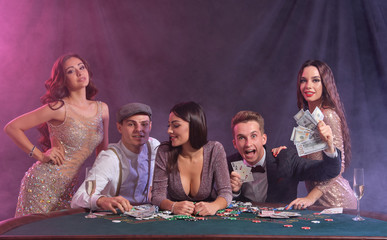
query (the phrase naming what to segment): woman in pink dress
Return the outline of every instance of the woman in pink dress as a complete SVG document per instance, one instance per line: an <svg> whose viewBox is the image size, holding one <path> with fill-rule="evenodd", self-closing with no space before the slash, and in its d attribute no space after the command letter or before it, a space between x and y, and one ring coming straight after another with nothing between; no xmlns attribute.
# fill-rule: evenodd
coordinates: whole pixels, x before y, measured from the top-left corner
<svg viewBox="0 0 387 240"><path fill-rule="evenodd" d="M297 104L299 109L308 109L312 113L316 107L320 108L324 115L323 121L332 128L334 145L341 151L342 161L342 166L341 173L336 177L324 182L306 182L306 186L309 193L306 197L296 199L289 204L289 207L293 206L297 209L305 208L315 203L327 207L339 207L355 209L357 206L356 198L347 180L342 175L346 167L349 167L351 156L351 147L349 131L344 112L344 107L340 99L335 83L333 73L327 64L318 60L308 60L302 66L298 74L297 83ZM322 160L322 151L305 156L305 158L317 160Z"/></svg>

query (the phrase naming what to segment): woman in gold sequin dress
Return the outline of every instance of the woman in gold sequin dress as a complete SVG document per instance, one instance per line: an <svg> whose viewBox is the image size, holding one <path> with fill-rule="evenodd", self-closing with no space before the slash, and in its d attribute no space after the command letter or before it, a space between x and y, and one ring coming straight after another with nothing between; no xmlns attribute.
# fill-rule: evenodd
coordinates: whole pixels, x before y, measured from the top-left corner
<svg viewBox="0 0 387 240"><path fill-rule="evenodd" d="M95 149L97 153L107 148L108 140L108 128L109 118L108 107L105 103L91 100L98 91L91 80L92 74L86 61L76 54L69 54L61 57L56 61L52 69L51 78L44 83L48 91L42 97L43 106L35 110L20 116L8 123L4 130L20 148L30 156L37 160L27 172L22 180L15 217L35 213L45 213L70 207L70 202L75 190L75 185L80 166ZM23 132L39 125L42 136L41 140L42 150L34 146Z"/></svg>
<svg viewBox="0 0 387 240"><path fill-rule="evenodd" d="M336 177L330 180L323 182L306 182L306 186L309 193L305 198L298 198L288 205L293 206L297 209L305 208L317 202L320 205L327 207L357 208L357 204L355 196L347 180L342 175L345 169L350 164L351 152L351 148L349 132L344 112L344 108L339 96L332 71L326 63L316 60L309 60L303 64L299 72L297 82L297 97L299 109L308 109L312 113L316 107L320 108L324 115L323 121L332 128L334 145L341 151L342 161L342 166L341 173ZM322 151L305 156L308 159L322 160Z"/></svg>

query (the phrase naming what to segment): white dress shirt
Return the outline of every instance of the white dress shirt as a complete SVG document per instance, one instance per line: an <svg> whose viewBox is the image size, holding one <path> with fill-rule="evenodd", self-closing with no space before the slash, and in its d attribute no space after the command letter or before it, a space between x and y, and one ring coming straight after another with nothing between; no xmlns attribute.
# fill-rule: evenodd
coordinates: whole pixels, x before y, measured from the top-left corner
<svg viewBox="0 0 387 240"><path fill-rule="evenodd" d="M255 181L244 183L242 184L241 191L242 194L249 199L254 202L265 202L267 195L268 183L266 167L265 161L266 157L266 151L264 148L264 152L263 156L258 163L257 163L253 166L249 165L245 160L243 160L245 165L251 167L261 166L265 169L265 173L258 172L254 172L252 173L254 180Z"/></svg>
<svg viewBox="0 0 387 240"><path fill-rule="evenodd" d="M129 200L130 204L141 204L150 202L148 195L153 179L154 168L156 152L160 142L153 138L149 138L149 142L151 147L151 159L148 159L148 147L145 143L140 153L136 154L127 149L121 141L113 144L109 144L108 148L114 148L116 151L122 163L122 181L119 195ZM114 197L117 190L119 174L119 160L114 152L108 149L100 152L95 161L91 170L91 173L96 173L96 190L91 199L91 209L98 209L96 203L101 196ZM83 208L90 208L90 199L86 192L85 185L84 181L75 194L72 200L71 205L72 208L82 207Z"/></svg>

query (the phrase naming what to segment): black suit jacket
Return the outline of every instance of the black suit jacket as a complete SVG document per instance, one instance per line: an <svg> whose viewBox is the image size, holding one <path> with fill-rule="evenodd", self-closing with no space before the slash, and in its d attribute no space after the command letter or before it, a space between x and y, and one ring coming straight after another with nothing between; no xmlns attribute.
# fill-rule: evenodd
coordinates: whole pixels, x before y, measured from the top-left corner
<svg viewBox="0 0 387 240"><path fill-rule="evenodd" d="M337 149L338 153L338 157L334 158L330 158L323 154L324 156L323 160L315 160L305 159L298 156L295 148L288 148L281 151L275 159L271 153L271 152L266 151L266 168L268 180L268 189L266 202L283 203L288 203L297 198L297 188L299 181L303 181L307 180L314 181L324 181L335 177L340 173L341 167L341 152ZM231 162L242 160L242 158L239 152L227 157L230 174L233 170L231 164ZM244 197L242 192L240 196L234 200L247 201L252 201Z"/></svg>

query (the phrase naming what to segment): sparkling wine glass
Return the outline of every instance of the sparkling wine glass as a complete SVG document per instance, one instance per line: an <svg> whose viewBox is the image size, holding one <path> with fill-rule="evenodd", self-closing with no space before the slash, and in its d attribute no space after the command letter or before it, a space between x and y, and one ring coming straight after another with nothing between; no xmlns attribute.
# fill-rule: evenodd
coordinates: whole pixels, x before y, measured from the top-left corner
<svg viewBox="0 0 387 240"><path fill-rule="evenodd" d="M355 195L357 199L357 216L351 219L354 221L361 221L366 220L360 216L360 199L363 197L364 193L364 169L362 168L355 168L354 171L354 175L353 188Z"/></svg>
<svg viewBox="0 0 387 240"><path fill-rule="evenodd" d="M91 199L96 189L96 177L95 173L90 172L91 168L87 167L86 169L85 182L86 193L89 195L90 211L88 215L85 216L85 218L96 218L97 216L92 213L92 206Z"/></svg>

